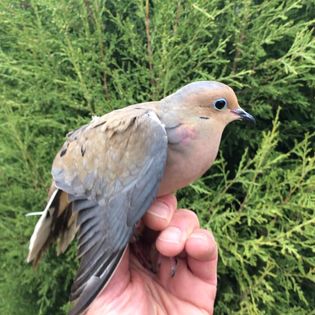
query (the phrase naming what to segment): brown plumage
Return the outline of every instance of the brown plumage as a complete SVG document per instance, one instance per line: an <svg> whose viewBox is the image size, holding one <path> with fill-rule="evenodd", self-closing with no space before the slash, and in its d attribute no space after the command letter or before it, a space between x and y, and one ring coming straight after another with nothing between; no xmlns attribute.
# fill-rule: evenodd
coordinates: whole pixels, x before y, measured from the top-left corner
<svg viewBox="0 0 315 315"><path fill-rule="evenodd" d="M74 307L70 314L80 314L86 310L95 297L108 282L117 266L132 235L135 224L139 221L156 197L173 192L187 185L202 175L211 165L216 157L223 129L231 121L239 119L254 121L253 117L240 108L233 90L227 86L217 82L202 81L190 84L158 102L152 102L133 105L95 118L88 124L69 134L67 140L55 158L52 169L53 181L50 199L37 224L31 239L28 260L37 263L42 253L56 239L58 252L64 252L76 234L78 241L78 254L80 266L72 288L71 299L74 303Z"/></svg>

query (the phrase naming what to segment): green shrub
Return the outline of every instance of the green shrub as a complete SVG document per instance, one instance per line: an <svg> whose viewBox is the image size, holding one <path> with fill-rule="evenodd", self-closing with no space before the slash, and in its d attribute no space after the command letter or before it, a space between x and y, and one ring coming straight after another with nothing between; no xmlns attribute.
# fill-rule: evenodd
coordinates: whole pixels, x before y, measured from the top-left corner
<svg viewBox="0 0 315 315"><path fill-rule="evenodd" d="M160 98L193 80L220 80L235 88L241 105L255 116L258 122L257 127L249 129L237 123L228 127L224 136L220 158L204 178L178 194L182 205L197 211L204 226L213 230L220 247L219 288L215 314L311 314L315 308L314 214L315 210L314 137L315 112L313 107L314 93L315 44L313 33L315 3L307 0L234 1L212 0L180 1L170 0L144 1L59 0L35 0L31 1L1 0L0 5L0 252L0 314L65 314L69 290L76 266L74 246L68 253L57 258L52 249L35 272L25 263L28 241L36 220L24 217L27 212L43 209L50 180L50 165L67 132L88 121L93 114L101 114L132 103ZM279 119L272 123L280 106Z"/></svg>
<svg viewBox="0 0 315 315"><path fill-rule="evenodd" d="M310 143L315 134L311 135L307 134L303 140L287 153L281 153L276 149L279 137L278 129L279 125L277 119L272 130L264 133L262 141L255 156L251 159L245 151L234 177L230 177L223 159L219 159L213 167L210 175L204 178L187 189L182 200L183 205L196 209L205 227L212 229L220 247L218 299L216 309L216 314L309 314L314 310L315 266L314 244L315 208L315 156ZM216 183L215 189L208 189L212 182ZM198 198L191 202L193 194L198 194Z"/></svg>

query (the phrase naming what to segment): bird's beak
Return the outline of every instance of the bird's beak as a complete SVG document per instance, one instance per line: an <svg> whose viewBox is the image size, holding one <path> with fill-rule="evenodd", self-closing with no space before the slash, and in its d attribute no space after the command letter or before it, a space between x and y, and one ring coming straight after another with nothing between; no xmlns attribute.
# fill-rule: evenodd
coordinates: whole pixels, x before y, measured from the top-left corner
<svg viewBox="0 0 315 315"><path fill-rule="evenodd" d="M244 110L241 108L237 108L239 109L231 110L231 112L232 112L240 117L241 120L255 124L256 124L256 120L255 119L252 115L248 113Z"/></svg>

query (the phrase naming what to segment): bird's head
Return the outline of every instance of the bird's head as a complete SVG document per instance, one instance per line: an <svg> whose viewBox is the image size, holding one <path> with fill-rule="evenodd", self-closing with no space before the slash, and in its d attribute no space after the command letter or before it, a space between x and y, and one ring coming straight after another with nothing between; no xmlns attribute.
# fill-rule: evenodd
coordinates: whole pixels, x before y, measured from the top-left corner
<svg viewBox="0 0 315 315"><path fill-rule="evenodd" d="M248 113L239 106L237 98L232 88L222 83L213 81L199 81L188 84L175 92L175 93L163 99L163 102L172 106L183 112L187 117L187 113L190 113L190 117L194 119L209 120L219 126L224 128L229 123L235 120L241 120L253 123L255 123L254 117Z"/></svg>

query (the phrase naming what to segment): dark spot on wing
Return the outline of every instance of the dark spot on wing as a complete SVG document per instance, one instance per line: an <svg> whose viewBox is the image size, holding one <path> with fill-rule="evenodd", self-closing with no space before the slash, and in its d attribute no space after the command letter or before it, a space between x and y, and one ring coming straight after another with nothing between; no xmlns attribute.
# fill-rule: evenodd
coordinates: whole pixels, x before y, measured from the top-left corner
<svg viewBox="0 0 315 315"><path fill-rule="evenodd" d="M65 155L67 151L67 147L63 149L62 149L60 153L60 157L63 157Z"/></svg>
<svg viewBox="0 0 315 315"><path fill-rule="evenodd" d="M107 121L104 121L94 126L93 129L94 129L100 126L105 124Z"/></svg>
<svg viewBox="0 0 315 315"><path fill-rule="evenodd" d="M74 130L71 131L66 134L66 137L70 137L74 132Z"/></svg>
<svg viewBox="0 0 315 315"><path fill-rule="evenodd" d="M210 118L206 116L201 116L198 118L208 120Z"/></svg>
<svg viewBox="0 0 315 315"><path fill-rule="evenodd" d="M81 145L81 152L82 158L85 154L86 150L87 149L82 146L84 145Z"/></svg>

